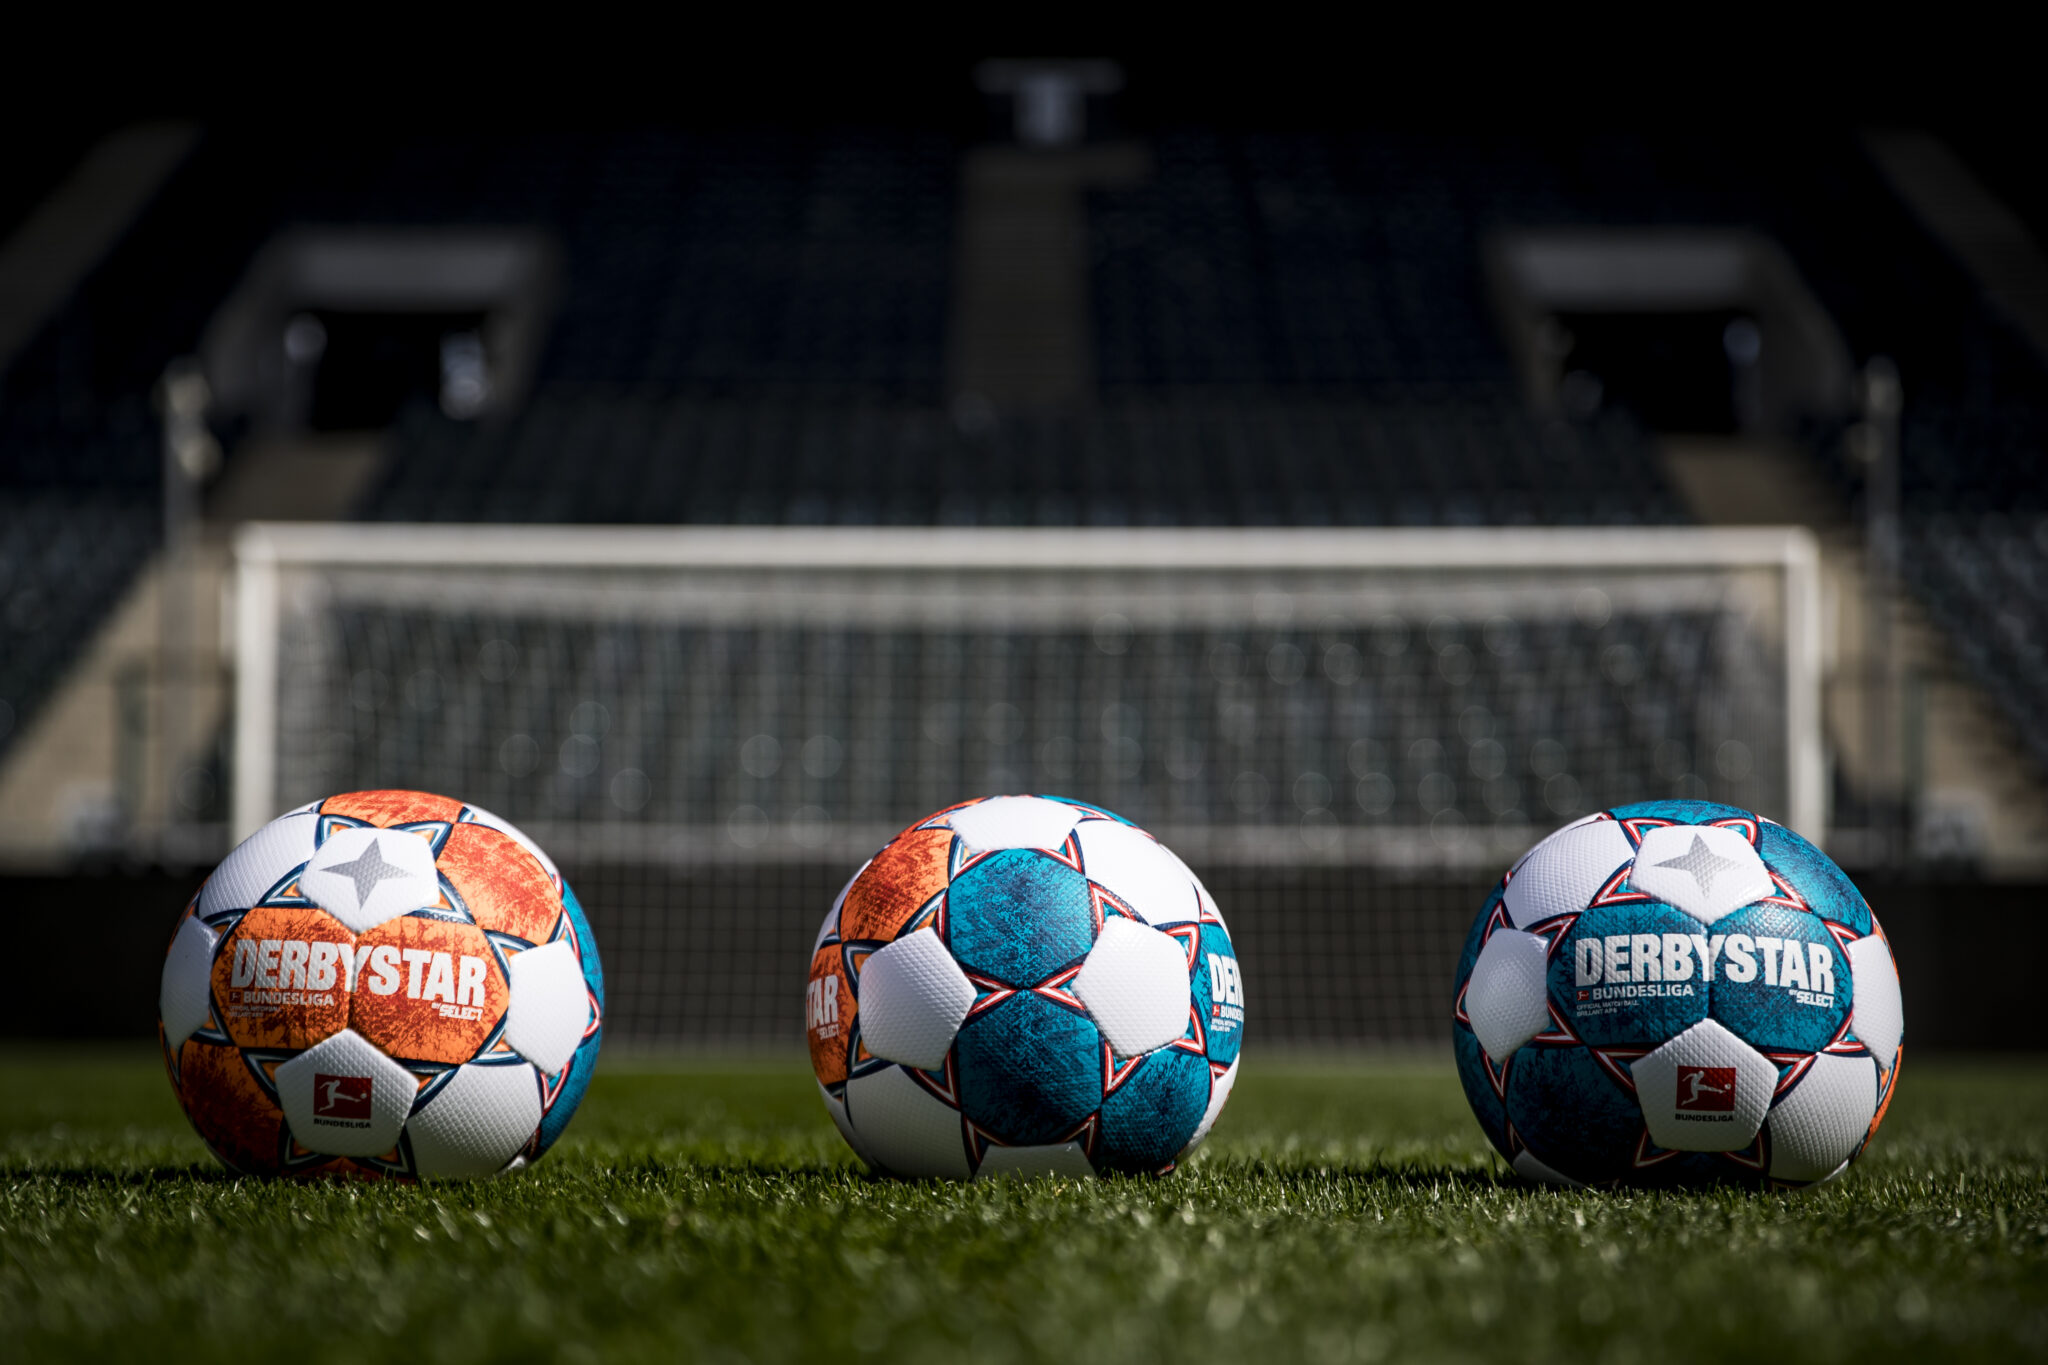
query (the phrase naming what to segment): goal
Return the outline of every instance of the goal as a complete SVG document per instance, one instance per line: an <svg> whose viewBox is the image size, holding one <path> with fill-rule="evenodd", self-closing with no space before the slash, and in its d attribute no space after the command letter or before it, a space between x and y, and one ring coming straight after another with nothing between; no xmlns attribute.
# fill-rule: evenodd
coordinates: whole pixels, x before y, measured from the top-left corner
<svg viewBox="0 0 2048 1365"><path fill-rule="evenodd" d="M1256 1038L1305 1046L1435 1041L1443 1037L1452 962L1479 898L1522 848L1584 810L1660 796L1700 796L1755 809L1817 838L1823 821L1817 553L1810 535L1793 529L1014 530L252 524L236 545L237 688L232 806L238 837L289 806L353 787L411 787L450 793L515 821L552 853L589 909L612 983L614 1036L656 1045L796 1045L811 936L838 887L901 825L971 795L1026 791L1075 797L1130 817L1178 850L1216 894L1241 946Z"/></svg>

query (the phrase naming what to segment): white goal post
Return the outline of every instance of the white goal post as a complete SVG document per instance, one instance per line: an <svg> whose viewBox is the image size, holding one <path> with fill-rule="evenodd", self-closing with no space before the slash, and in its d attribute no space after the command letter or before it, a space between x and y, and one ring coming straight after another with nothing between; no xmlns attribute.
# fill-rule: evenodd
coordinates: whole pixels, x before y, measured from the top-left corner
<svg viewBox="0 0 2048 1365"><path fill-rule="evenodd" d="M1452 843L1485 860L1560 822L1558 791L1610 802L1676 794L1672 789L1617 791L1560 767L1552 749L1506 755L1505 823L1494 833L1467 789L1495 763L1491 747L1563 745L1551 736L1507 730L1578 709L1576 750L1600 743L1598 706L1611 707L1617 744L1644 748L1634 767L1708 795L1755 790L1788 825L1818 839L1824 815L1818 549L1803 528L1229 529L680 528L256 523L238 536L232 816L236 838L311 794L315 773L390 786L490 769L501 801L546 765L534 752L553 735L497 734L493 684L463 685L474 755L423 740L446 771L410 760L400 726L333 739L355 759L309 765L293 706L329 716L353 680L352 719L442 703L452 675L504 654L559 673L522 678L518 703L527 713L578 706L593 685L573 652L593 631L778 633L779 645L717 643L626 686L636 715L705 669L754 670L755 704L812 732L738 734L732 706L693 701L639 742L703 747L693 722L715 725L743 784L773 784L776 772L901 760L876 744L942 749L967 739L999 753L980 768L1084 799L1092 748L1111 793L1222 784L1205 801L1147 800L1129 814L1223 859L1397 860L1443 852L1417 832L1464 805ZM779 848L839 853L924 811L856 808L858 781L834 803L792 792L783 811L759 797L707 815L683 793L663 793L681 818L649 821L650 788L687 780L716 757L669 766L643 748L612 776L613 803L537 798L505 813L542 837L620 855L769 857ZM1033 639L1064 632L1100 677L1078 698L1042 647L971 658L990 632ZM790 673L839 667L873 672L880 656L847 635L887 636L899 673L808 693ZM562 771L603 782L607 737L564 725ZM1659 648L1655 622L1683 619L1713 657L1687 657L1680 641L1662 676L1643 657ZM874 720L909 681L964 694L923 698L923 728ZM548 661L510 636L521 621L567 628ZM1418 807L1406 799L1416 747L1445 777ZM1549 654L1519 662L1504 638L1548 621ZM1647 675L1673 694L1640 702L1654 714L1634 740L1622 735ZM807 743L841 752L806 765L780 758ZM1299 816L1302 841L1275 846L1270 828ZM1502 684L1467 706L1456 694L1497 675ZM1344 694L1362 679L1385 693L1368 705ZM1753 637L1753 658L1730 655L1730 630ZM1570 696L1580 674L1612 696ZM982 717L939 714L991 698ZM359 659L337 638L367 629ZM432 676L435 699L399 693ZM931 671L945 657L964 670L951 681ZM1046 707L1093 710L1046 721ZM1471 743L1467 763L1441 751Z"/></svg>

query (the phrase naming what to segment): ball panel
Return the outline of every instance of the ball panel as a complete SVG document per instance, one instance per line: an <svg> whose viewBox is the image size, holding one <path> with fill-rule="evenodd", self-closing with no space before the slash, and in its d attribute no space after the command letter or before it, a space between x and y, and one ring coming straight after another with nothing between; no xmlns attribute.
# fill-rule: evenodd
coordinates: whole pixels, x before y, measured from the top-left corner
<svg viewBox="0 0 2048 1365"><path fill-rule="evenodd" d="M294 1139L305 1148L325 1155L370 1157L393 1151L419 1089L417 1078L362 1036L346 1029L276 1067L277 1098Z"/></svg>
<svg viewBox="0 0 2048 1365"><path fill-rule="evenodd" d="M1699 1152L1737 1151L1752 1145L1772 1102L1779 1075L1777 1067L1718 1022L1708 1018L1635 1061L1629 1068L1651 1141L1668 1150Z"/></svg>
<svg viewBox="0 0 2048 1365"><path fill-rule="evenodd" d="M1783 907L1764 905L1747 907L1721 920L1714 928L1723 941L1710 1001L1710 1015L1757 1049L1818 1053L1836 1038L1852 1009L1852 977L1837 941L1816 915Z"/></svg>
<svg viewBox="0 0 2048 1365"><path fill-rule="evenodd" d="M856 1130L850 1121L843 1093L837 1096L821 1083L818 1088L822 1100L836 1128L859 1159L870 1165L877 1165L864 1146Z"/></svg>
<svg viewBox="0 0 2048 1365"><path fill-rule="evenodd" d="M971 1173L960 1115L911 1078L902 1067L891 1065L855 1076L847 1084L846 1115L858 1138L854 1148L882 1172L902 1177L935 1177L965 1180Z"/></svg>
<svg viewBox="0 0 2048 1365"><path fill-rule="evenodd" d="M934 930L928 926L896 940L869 956L861 969L857 987L861 1040L872 1055L923 1070L941 1069L962 1021L975 1001L977 993Z"/></svg>
<svg viewBox="0 0 2048 1365"><path fill-rule="evenodd" d="M1071 987L1117 1055L1132 1058L1180 1039L1187 1027L1190 998L1187 953L1179 941L1157 930L1117 915L1106 920Z"/></svg>
<svg viewBox="0 0 2048 1365"><path fill-rule="evenodd" d="M1766 821L1760 823L1762 856L1769 869L1788 882L1819 916L1845 926L1860 936L1870 933L1872 925L1871 913L1866 900L1840 868L1819 849L1788 828Z"/></svg>
<svg viewBox="0 0 2048 1365"><path fill-rule="evenodd" d="M1502 900L1512 925L1524 929L1561 914L1583 910L1611 877L1634 857L1634 850L1622 828L1613 821L1597 820L1563 830L1541 843L1526 859L1508 883Z"/></svg>
<svg viewBox="0 0 2048 1365"><path fill-rule="evenodd" d="M1178 1049L1164 1049L1138 1059L1103 1099L1094 1164L1100 1169L1134 1173L1157 1172L1172 1162L1191 1144L1207 1113L1212 1091L1211 1067L1203 1056Z"/></svg>
<svg viewBox="0 0 2048 1365"><path fill-rule="evenodd" d="M988 855L960 872L947 891L947 941L961 967L1013 986L1032 986L1083 960L1097 933L1093 902L1086 878L1069 864L1046 853L1027 849L1008 849Z"/></svg>
<svg viewBox="0 0 2048 1365"><path fill-rule="evenodd" d="M348 1017L353 1029L389 1055L411 1061L457 1063L473 1058L504 1016L511 992L492 949L480 927L419 915L410 915L386 922L359 937L357 954L361 961Z"/></svg>
<svg viewBox="0 0 2048 1365"><path fill-rule="evenodd" d="M377 827L426 822L452 823L458 820L464 809L462 802L434 794L407 790L392 789L351 792L330 797L320 803L318 809L323 814L340 815L366 822Z"/></svg>
<svg viewBox="0 0 2048 1365"><path fill-rule="evenodd" d="M1208 1059L1219 1064L1233 1065L1239 1056L1244 1034L1245 1008L1242 975L1230 936L1221 924L1203 924L1200 929L1196 958L1191 971L1191 1004L1201 1029L1187 1036L1203 1038Z"/></svg>
<svg viewBox="0 0 2048 1365"><path fill-rule="evenodd" d="M200 890L196 913L202 918L210 918L230 911L247 909L257 904L279 883L302 867L315 852L319 817L313 813L287 815L262 827L230 852Z"/></svg>
<svg viewBox="0 0 2048 1365"><path fill-rule="evenodd" d="M590 1021L589 996L580 963L568 940L558 941L511 955L505 1013L505 1043L547 1075L559 1074L579 1046Z"/></svg>
<svg viewBox="0 0 2048 1365"><path fill-rule="evenodd" d="M478 925L487 930L536 944L548 942L555 934L562 911L562 899L552 875L532 856L530 850L508 833L475 823L455 826L435 861L438 872L447 879Z"/></svg>
<svg viewBox="0 0 2048 1365"><path fill-rule="evenodd" d="M1666 799L1634 803L1613 808L1608 814L1617 821L1637 818L1662 820L1679 825L1709 825L1717 821L1739 819L1756 820L1755 816L1746 810L1721 803L1682 799Z"/></svg>
<svg viewBox="0 0 2048 1365"><path fill-rule="evenodd" d="M413 833L365 827L346 827L332 831L311 857L299 878L300 893L357 934L413 911L443 903L433 849L427 840Z"/></svg>
<svg viewBox="0 0 2048 1365"><path fill-rule="evenodd" d="M280 1155L284 1115L273 1094L258 1082L238 1048L190 1040L177 1050L176 1088L182 1108L199 1136L219 1159L237 1171L254 1175L277 1175L283 1170Z"/></svg>
<svg viewBox="0 0 2048 1365"><path fill-rule="evenodd" d="M1580 1046L1522 1048L1507 1065L1504 1111L1521 1143L1546 1167L1580 1183L1599 1184L1623 1178L1631 1172L1644 1124L1637 1104L1602 1067L1587 1048Z"/></svg>
<svg viewBox="0 0 2048 1365"><path fill-rule="evenodd" d="M1581 816L1556 829L1525 851L1511 866L1508 873L1509 880L1518 875L1534 856L1547 844L1564 836L1577 829L1610 818L1607 812L1595 811Z"/></svg>
<svg viewBox="0 0 2048 1365"><path fill-rule="evenodd" d="M1852 1030L1882 1068L1889 1070L1894 1063L1903 1033L1903 1014L1899 978L1889 946L1881 931L1849 943L1847 950L1854 987Z"/></svg>
<svg viewBox="0 0 2048 1365"><path fill-rule="evenodd" d="M462 823L478 825L499 831L519 844L539 863L549 877L560 880L559 870L552 860L538 844L512 823L480 807L466 806L461 817Z"/></svg>
<svg viewBox="0 0 2048 1365"><path fill-rule="evenodd" d="M532 1141L542 1116L541 1079L531 1064L462 1065L404 1125L416 1169L421 1176L468 1178L498 1173Z"/></svg>
<svg viewBox="0 0 2048 1365"><path fill-rule="evenodd" d="M1569 1188L1583 1188L1583 1182L1577 1181L1550 1167L1537 1158L1531 1151L1524 1149L1513 1156L1511 1164L1514 1170L1524 1178L1539 1183Z"/></svg>
<svg viewBox="0 0 2048 1365"><path fill-rule="evenodd" d="M889 942L934 898L946 890L949 874L949 854L954 836L947 830L911 829L880 851L846 891L840 911L839 935L846 942Z"/></svg>
<svg viewBox="0 0 2048 1365"><path fill-rule="evenodd" d="M857 1017L858 1003L844 972L844 958L837 940L822 944L814 953L806 993L806 1035L814 1073L821 1085L843 1084L848 1075L848 1047Z"/></svg>
<svg viewBox="0 0 2048 1365"><path fill-rule="evenodd" d="M1219 1071L1215 1064L1211 1064L1211 1088L1208 1102L1201 1120L1186 1145L1177 1156L1177 1160L1186 1160L1208 1137L1225 1106L1233 1089L1239 1070L1238 1063L1233 1062Z"/></svg>
<svg viewBox="0 0 2048 1365"><path fill-rule="evenodd" d="M1102 1104L1103 1086L1100 1033L1085 1015L1033 993L1021 991L968 1021L961 1028L956 1043L962 1113L1001 1143L1036 1145L1063 1142Z"/></svg>
<svg viewBox="0 0 2048 1365"><path fill-rule="evenodd" d="M1462 1089L1487 1138L1503 1156L1512 1159L1514 1152L1506 1133L1506 1114L1503 1101L1491 1083L1477 1038L1468 1026L1454 1025L1452 1035L1455 1059Z"/></svg>
<svg viewBox="0 0 2048 1365"><path fill-rule="evenodd" d="M1080 811L1064 803L1034 796L999 796L972 803L952 812L947 823L958 834L970 855L1006 849L1054 849L1062 845L1080 818Z"/></svg>
<svg viewBox="0 0 2048 1365"><path fill-rule="evenodd" d="M1696 919L1658 902L1627 902L1591 909L1577 919L1548 963L1549 1000L1581 1040L1595 1047L1653 1048L1707 1017L1713 985L1701 966L1713 953L1712 937Z"/></svg>
<svg viewBox="0 0 2048 1365"><path fill-rule="evenodd" d="M1767 1120L1771 1141L1770 1176L1787 1181L1814 1182L1826 1179L1853 1157L1862 1146L1878 1107L1877 1067L1867 1056L1815 1055L1804 1076L1774 1105Z"/></svg>
<svg viewBox="0 0 2048 1365"><path fill-rule="evenodd" d="M239 919L212 957L210 985L219 1022L239 1047L298 1049L309 1047L348 1026L352 985L358 962L355 937L323 911L309 906L260 906Z"/></svg>
<svg viewBox="0 0 2048 1365"><path fill-rule="evenodd" d="M1192 881L1181 864L1152 837L1130 826L1110 820L1086 820L1076 827L1075 834L1081 853L1082 870L1089 880L1104 888L1147 923L1158 924L1199 920L1201 906Z"/></svg>
<svg viewBox="0 0 2048 1365"><path fill-rule="evenodd" d="M984 1154L975 1174L976 1179L1009 1177L1029 1179L1055 1177L1084 1179L1096 1174L1079 1142L1068 1142L1062 1144L1026 1147L990 1146Z"/></svg>
<svg viewBox="0 0 2048 1365"><path fill-rule="evenodd" d="M160 987L159 1014L166 1044L174 1050L207 1022L211 1010L212 968L217 935L199 920L187 914L182 919L166 958Z"/></svg>
<svg viewBox="0 0 2048 1365"><path fill-rule="evenodd" d="M1474 964L1464 1002L1473 1033L1489 1057L1502 1061L1551 1024L1547 991L1549 969L1547 940L1519 931L1501 928L1489 938Z"/></svg>
<svg viewBox="0 0 2048 1365"><path fill-rule="evenodd" d="M1745 834L1735 828L1687 825L1653 827L1644 834L1629 875L1629 886L1677 908L1706 925L1712 925L1739 908L1771 894L1775 888L1761 859Z"/></svg>

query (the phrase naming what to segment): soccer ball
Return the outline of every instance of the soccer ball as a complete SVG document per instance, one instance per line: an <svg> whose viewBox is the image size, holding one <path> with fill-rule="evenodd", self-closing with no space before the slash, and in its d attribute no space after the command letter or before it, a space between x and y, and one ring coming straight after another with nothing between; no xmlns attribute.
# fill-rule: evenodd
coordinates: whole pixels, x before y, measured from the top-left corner
<svg viewBox="0 0 2048 1365"><path fill-rule="evenodd" d="M1576 1185L1745 1182L1794 1189L1833 1178L1849 1165L1873 1137L1897 1083L1903 1022L1899 982L1889 945L1861 894L1826 854L1781 825L1736 808L1696 801L1658 801L1601 811L1563 827L1525 854L1486 900L1468 939L1456 976L1453 1040L1465 1093L1491 1141L1524 1177Z"/></svg>
<svg viewBox="0 0 2048 1365"><path fill-rule="evenodd" d="M987 1174L1166 1173L1207 1136L1235 1084L1243 1023L1243 995L1236 957L1220 912L1200 882L1172 852L1134 825L1101 809L1061 798L999 795L946 809L904 830L858 872L828 912L814 949L807 992L807 1030L814 1070L827 1108L849 1145L875 1169L895 1176L967 1178Z"/></svg>
<svg viewBox="0 0 2048 1365"><path fill-rule="evenodd" d="M367 791L335 796L296 809L264 826L229 854L181 915L169 947L160 993L160 1036L170 1078L186 1114L216 1157L249 1174L471 1177L512 1169L537 1159L559 1136L582 1099L599 1051L603 1005L602 967L583 910L546 855L517 829L488 812L444 797L409 791Z"/></svg>

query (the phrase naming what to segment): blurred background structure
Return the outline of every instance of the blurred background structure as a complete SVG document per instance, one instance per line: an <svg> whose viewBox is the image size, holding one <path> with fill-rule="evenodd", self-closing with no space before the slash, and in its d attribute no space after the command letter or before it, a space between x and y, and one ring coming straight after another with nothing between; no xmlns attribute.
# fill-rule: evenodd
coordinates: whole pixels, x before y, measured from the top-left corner
<svg viewBox="0 0 2048 1365"><path fill-rule="evenodd" d="M618 987L615 1036L657 1044L795 1046L805 950L831 897L876 838L950 800L997 790L1049 790L1117 808L1180 847L1232 917L1265 1040L1313 1046L1437 1041L1451 963L1474 907L1516 849L1587 809L1668 795L1727 800L1801 823L1860 879L1897 942L1921 1038L1981 1047L2018 1039L2015 1003L1982 985L1978 932L1993 921L2037 946L2048 846L2048 267L2032 165L1955 130L1813 124L1659 130L1370 129L1338 115L1258 114L1140 62L986 60L868 104L844 90L778 111L496 129L431 122L285 130L243 116L82 128L21 147L0 184L0 887L31 934L71 943L70 916L104 916L103 1020L56 1008L75 984L0 1003L8 1033L145 1032L163 925L258 811L361 785L443 788L529 827L581 891ZM1202 545L1170 532L1237 527L1244 563L1150 572L1059 560L1085 546ZM1389 545L1429 527L1488 573L1380 552L1284 571L1285 544ZM550 527L627 525L648 555L594 574ZM1779 549L1730 562L1726 530L1768 526L1814 558L1806 616ZM719 571L691 528L784 528ZM1665 545L1600 568L1543 546ZM279 592L260 612L246 597L252 555ZM296 522L415 526L380 539ZM780 548L841 544L841 568ZM1973 936L1938 928L1967 907Z"/></svg>

